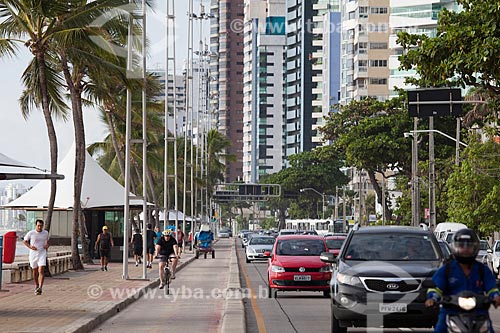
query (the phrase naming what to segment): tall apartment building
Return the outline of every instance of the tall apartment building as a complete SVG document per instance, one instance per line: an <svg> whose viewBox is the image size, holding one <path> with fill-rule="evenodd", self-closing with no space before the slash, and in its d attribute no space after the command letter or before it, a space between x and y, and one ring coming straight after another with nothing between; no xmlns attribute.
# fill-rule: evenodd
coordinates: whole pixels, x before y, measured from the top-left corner
<svg viewBox="0 0 500 333"><path fill-rule="evenodd" d="M26 223L25 219L20 219L20 215L26 217L26 210L15 210L5 209L0 211L0 229L23 229L26 227ZM8 183L0 192L0 205L4 205L9 203L23 194L27 192L28 189L22 184L17 183Z"/></svg>
<svg viewBox="0 0 500 333"><path fill-rule="evenodd" d="M172 133L174 129L173 113L174 99L175 97L176 110L177 114L176 125L175 127L178 135L182 135L183 133L186 122L186 96L185 77L182 75L176 75L175 80L171 73L168 77L168 83L165 79L165 70L151 70L150 72L157 77L160 83L167 86L167 94L168 106L172 113L169 119L169 129ZM165 99L165 94L156 97L156 100L161 101Z"/></svg>
<svg viewBox="0 0 500 333"><path fill-rule="evenodd" d="M389 97L389 87L388 83L389 73L389 57L391 53L389 46L389 37L390 33L389 22L390 0L342 0L342 44L341 93L340 99L341 103L346 104L353 100L358 100L369 97L373 97L383 101Z"/></svg>
<svg viewBox="0 0 500 333"><path fill-rule="evenodd" d="M226 167L225 181L230 182L237 181L243 177L243 34L244 0L212 0L210 9L213 16L211 20L210 50L218 55L218 64L214 66L215 60L211 61L210 75L218 79L217 90L211 90L212 108L216 108L218 115L217 129L229 138L232 144L225 153L236 156L236 162L225 161Z"/></svg>
<svg viewBox="0 0 500 333"><path fill-rule="evenodd" d="M279 172L284 167L284 83L286 32L285 18L286 14L286 0L245 0L244 72L244 82L243 171L243 181L257 183L262 175Z"/></svg>
<svg viewBox="0 0 500 333"><path fill-rule="evenodd" d="M393 87L395 86L399 88L411 88L404 83L405 77L415 75L415 71L411 70L407 71L399 70L400 63L398 58L403 52L402 47L396 43L398 32L403 31L414 34L425 34L431 37L435 37L439 10L440 11L445 8L451 11L458 11L459 7L455 0L422 0L410 2L406 0L391 0L390 19L391 34L389 40L389 47L393 50L393 54L389 57L389 68L390 72L389 81L389 93L391 97L398 96Z"/></svg>
<svg viewBox="0 0 500 333"><path fill-rule="evenodd" d="M318 130L323 123L323 61L324 55L323 51L324 17L332 8L337 1L329 0L287 0L287 44L286 67L286 115L285 134L286 140L285 144L287 157L301 152L308 151L322 144L322 137Z"/></svg>
<svg viewBox="0 0 500 333"><path fill-rule="evenodd" d="M331 110L333 105L339 103L340 93L340 70L341 66L340 61L341 47L341 35L340 31L341 23L341 15L339 1L337 4L331 7L331 12L324 16L323 50L323 72L322 83L323 89L322 96L323 100L322 104L323 112L323 116L327 116Z"/></svg>

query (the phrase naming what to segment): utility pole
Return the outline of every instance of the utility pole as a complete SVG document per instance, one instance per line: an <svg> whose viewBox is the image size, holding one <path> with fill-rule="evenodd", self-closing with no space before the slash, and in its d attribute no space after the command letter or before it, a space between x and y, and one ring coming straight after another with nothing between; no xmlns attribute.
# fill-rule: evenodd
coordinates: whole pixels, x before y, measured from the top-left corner
<svg viewBox="0 0 500 333"><path fill-rule="evenodd" d="M434 124L432 115L429 119L429 211L430 215L429 226L431 230L434 230L436 226L436 218L435 195L435 167L434 144Z"/></svg>

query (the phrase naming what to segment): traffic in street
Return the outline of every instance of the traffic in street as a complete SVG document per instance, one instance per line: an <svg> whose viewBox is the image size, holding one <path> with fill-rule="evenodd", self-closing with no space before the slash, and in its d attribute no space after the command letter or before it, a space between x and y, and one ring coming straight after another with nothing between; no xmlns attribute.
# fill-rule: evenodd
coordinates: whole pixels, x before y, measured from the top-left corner
<svg viewBox="0 0 500 333"><path fill-rule="evenodd" d="M241 245L241 240L236 238L236 247L240 271L240 279L244 296L243 301L245 310L246 332L311 332L312 328L316 332L333 332L331 328L331 321L330 298L325 297L322 292L296 291L278 292L276 298L269 297L267 272L268 264L267 259L249 262L247 264L245 250ZM433 329L421 328L393 328L389 329L371 328L349 328L348 332L433 332ZM494 329L500 331L500 310L495 310L492 306L490 313Z"/></svg>

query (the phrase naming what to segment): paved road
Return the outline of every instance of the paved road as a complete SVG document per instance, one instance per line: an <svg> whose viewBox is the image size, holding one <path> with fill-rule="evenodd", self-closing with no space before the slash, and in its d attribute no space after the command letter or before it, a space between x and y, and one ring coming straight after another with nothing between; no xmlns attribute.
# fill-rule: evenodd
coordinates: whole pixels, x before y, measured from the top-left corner
<svg viewBox="0 0 500 333"><path fill-rule="evenodd" d="M304 333L313 331L318 333L323 332L330 332L330 299L323 298L321 293L315 292L294 292L278 293L278 299L267 298L267 262L259 262L245 263L245 256L244 251L241 247L241 243L238 239L237 244L242 286L254 291L258 299L244 299L247 328L247 332L293 332ZM496 331L500 332L500 309L489 311ZM428 329L388 329L383 332L433 332ZM355 329L351 328L348 332L381 332L381 329Z"/></svg>
<svg viewBox="0 0 500 333"><path fill-rule="evenodd" d="M216 258L198 259L192 262L179 272L171 284L170 295L166 294L165 289L152 289L140 299L96 328L92 332L163 332L167 331L172 332L220 332L224 313L225 297L225 292L228 282L232 240L222 239L216 244Z"/></svg>

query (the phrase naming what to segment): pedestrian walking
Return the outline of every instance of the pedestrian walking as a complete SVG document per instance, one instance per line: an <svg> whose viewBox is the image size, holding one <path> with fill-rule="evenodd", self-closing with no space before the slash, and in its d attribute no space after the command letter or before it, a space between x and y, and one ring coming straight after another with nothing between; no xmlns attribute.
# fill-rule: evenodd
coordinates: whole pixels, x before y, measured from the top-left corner
<svg viewBox="0 0 500 333"><path fill-rule="evenodd" d="M183 246L185 235L181 229L179 228L176 233L176 239L178 243L179 253L179 259L181 254L182 254Z"/></svg>
<svg viewBox="0 0 500 333"><path fill-rule="evenodd" d="M148 238L146 239L147 245L147 268L152 268L153 255L155 251L155 241L157 238L157 233L155 233L152 229L152 225L150 222L147 226L146 237Z"/></svg>
<svg viewBox="0 0 500 333"><path fill-rule="evenodd" d="M138 228L135 229L135 233L132 237L130 243L132 245L135 262L135 266L138 267L138 266L141 262L141 257L143 253L143 237Z"/></svg>
<svg viewBox="0 0 500 333"><path fill-rule="evenodd" d="M39 219L36 222L35 230L29 231L25 236L23 242L30 250L29 255L29 261L35 283L35 295L41 295L44 281L44 271L47 259L47 250L49 246L48 242L49 238L49 234L47 230L43 230L44 221Z"/></svg>
<svg viewBox="0 0 500 333"><path fill-rule="evenodd" d="M108 232L108 228L106 225L102 227L102 233L99 234L95 244L96 252L99 245L100 258L101 268L102 271L108 271L108 266L109 258L111 249L114 245L112 234Z"/></svg>

